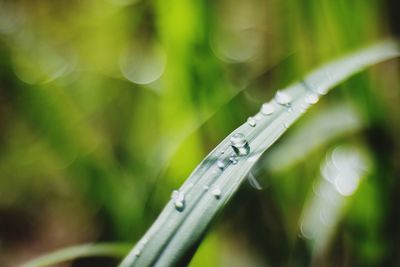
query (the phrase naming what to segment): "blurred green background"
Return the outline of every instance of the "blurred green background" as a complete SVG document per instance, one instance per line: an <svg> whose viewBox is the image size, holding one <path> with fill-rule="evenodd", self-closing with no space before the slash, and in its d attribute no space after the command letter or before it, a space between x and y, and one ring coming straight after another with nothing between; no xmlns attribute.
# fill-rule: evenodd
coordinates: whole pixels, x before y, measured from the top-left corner
<svg viewBox="0 0 400 267"><path fill-rule="evenodd" d="M171 191L179 186L207 153L221 140L272 96L276 90L294 82L322 63L353 50L392 36L391 26L396 33L396 1L261 0L169 1L121 0L75 1L1 0L0 5L0 267L14 266L58 248L89 242L136 242L147 229L170 197ZM400 94L399 61L392 60L358 74L325 97L288 132L265 156L253 172L265 189L258 192L245 184L216 222L195 256L190 266L400 266ZM322 176L320 169L337 146L346 146L363 154L367 159L366 174L352 195L343 197L330 226L321 232L328 240L323 245L301 234L302 215L315 197L315 189ZM91 258L59 266L115 266L117 261L104 258Z"/></svg>

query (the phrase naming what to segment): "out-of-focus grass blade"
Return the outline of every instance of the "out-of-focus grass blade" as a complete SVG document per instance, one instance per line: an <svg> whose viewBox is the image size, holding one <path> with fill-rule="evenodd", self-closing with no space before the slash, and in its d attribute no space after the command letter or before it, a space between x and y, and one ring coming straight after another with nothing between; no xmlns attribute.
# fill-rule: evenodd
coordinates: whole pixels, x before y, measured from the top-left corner
<svg viewBox="0 0 400 267"><path fill-rule="evenodd" d="M355 147L346 146L342 147L336 147L332 152L327 155L326 159L321 166L321 178L317 179L312 192L303 211L300 228L301 235L309 240L309 244L313 250L314 256L317 256L325 250L335 230L335 227L343 213L345 205L350 201L349 197L355 193L363 179L369 171L370 161L368 155Z"/></svg>
<svg viewBox="0 0 400 267"><path fill-rule="evenodd" d="M271 173L276 173L286 169L308 157L310 153L339 138L353 133L359 131L364 127L364 123L361 118L353 108L345 104L337 104L328 108L319 110L320 112L315 114L315 116L304 122L294 131L287 136L286 140L277 146L273 147L266 156L262 166Z"/></svg>
<svg viewBox="0 0 400 267"><path fill-rule="evenodd" d="M129 250L132 244L116 243L101 243L97 244L90 244L80 245L69 247L52 252L28 262L20 267L41 267L48 266L56 264L67 261L70 261L78 258L99 256L104 257L122 258Z"/></svg>
<svg viewBox="0 0 400 267"><path fill-rule="evenodd" d="M225 205L236 191L261 154L269 148L287 129L294 122L313 104L317 102L320 96L327 93L330 89L350 76L366 67L394 57L399 55L398 43L388 41L361 50L322 66L307 76L303 80L277 92L275 99L265 104L257 114L235 130L218 145L198 166L178 191L174 192L171 200L148 231L123 261L120 267L147 266L182 266L188 263L211 221Z"/></svg>

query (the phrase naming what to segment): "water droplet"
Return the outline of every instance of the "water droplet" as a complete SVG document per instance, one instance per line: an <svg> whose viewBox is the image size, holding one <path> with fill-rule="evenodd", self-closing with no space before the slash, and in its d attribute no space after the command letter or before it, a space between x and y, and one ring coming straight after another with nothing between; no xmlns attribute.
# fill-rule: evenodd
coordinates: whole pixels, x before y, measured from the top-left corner
<svg viewBox="0 0 400 267"><path fill-rule="evenodd" d="M267 115L272 115L274 113L275 109L276 108L272 105L274 104L268 103L264 103L261 108L261 113L264 115L269 116Z"/></svg>
<svg viewBox="0 0 400 267"><path fill-rule="evenodd" d="M236 133L232 135L230 139L231 145L236 155L243 156L248 155L250 151L250 148L246 139L244 135L240 133Z"/></svg>
<svg viewBox="0 0 400 267"><path fill-rule="evenodd" d="M234 165L238 163L238 159L236 155L232 155L229 159L232 164Z"/></svg>
<svg viewBox="0 0 400 267"><path fill-rule="evenodd" d="M245 145L247 142L244 135L240 133L236 133L231 136L230 141L232 145L241 147Z"/></svg>
<svg viewBox="0 0 400 267"><path fill-rule="evenodd" d="M286 106L290 105L290 104L292 100L291 96L288 93L280 91L277 91L276 95L275 96L275 100L278 104Z"/></svg>
<svg viewBox="0 0 400 267"><path fill-rule="evenodd" d="M204 188L205 191L208 191L209 190L209 186L207 185L205 185Z"/></svg>
<svg viewBox="0 0 400 267"><path fill-rule="evenodd" d="M284 128L288 129L289 128L289 124L288 123L284 123Z"/></svg>
<svg viewBox="0 0 400 267"><path fill-rule="evenodd" d="M293 112L293 108L290 106L287 107L287 112L292 113Z"/></svg>
<svg viewBox="0 0 400 267"><path fill-rule="evenodd" d="M182 211L184 208L184 203L180 201L175 201L174 204L176 208L178 211Z"/></svg>
<svg viewBox="0 0 400 267"><path fill-rule="evenodd" d="M134 254L137 258L138 257L140 256L142 251L144 248L144 247L148 241L146 240L148 239L143 239L145 240L140 241L137 245L134 250Z"/></svg>
<svg viewBox="0 0 400 267"><path fill-rule="evenodd" d="M183 211L185 204L185 197L184 193L181 192L177 190L174 190L171 197L174 203L175 208L179 211Z"/></svg>
<svg viewBox="0 0 400 267"><path fill-rule="evenodd" d="M140 256L141 252L139 249L135 249L134 252L135 256L138 257Z"/></svg>
<svg viewBox="0 0 400 267"><path fill-rule="evenodd" d="M217 165L219 169L223 170L226 166L225 162L221 159L220 158L217 162Z"/></svg>
<svg viewBox="0 0 400 267"><path fill-rule="evenodd" d="M312 105L310 104L314 104L318 102L319 98L317 94L308 94L304 99L304 100L306 103Z"/></svg>
<svg viewBox="0 0 400 267"><path fill-rule="evenodd" d="M327 93L329 89L329 86L320 85L319 87L318 85L318 89L317 92L322 95L328 94ZM324 72L326 77L326 82L327 84L331 84L332 82L332 76L329 70L325 70Z"/></svg>
<svg viewBox="0 0 400 267"><path fill-rule="evenodd" d="M213 194L215 198L219 199L220 198L222 193L221 190L217 185L212 191L212 195Z"/></svg>
<svg viewBox="0 0 400 267"><path fill-rule="evenodd" d="M251 127L255 127L256 125L256 121L253 117L249 117L247 121L247 122Z"/></svg>

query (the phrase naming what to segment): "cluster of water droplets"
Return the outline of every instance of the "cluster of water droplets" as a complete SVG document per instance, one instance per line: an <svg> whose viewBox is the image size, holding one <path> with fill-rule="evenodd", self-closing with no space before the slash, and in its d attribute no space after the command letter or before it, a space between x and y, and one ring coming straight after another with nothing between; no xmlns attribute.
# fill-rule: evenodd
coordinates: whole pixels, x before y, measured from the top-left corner
<svg viewBox="0 0 400 267"><path fill-rule="evenodd" d="M277 91L277 92L274 97L274 102L276 103L275 105L272 100L271 102L265 103L261 106L260 112L258 113L253 117L249 117L247 120L247 124L251 127L255 127L257 126L257 122L261 120L265 117L271 116L276 110L276 104L284 107L288 112L292 112L293 111L292 104L292 98L290 94L286 92L282 91ZM312 101L311 98L310 101Z"/></svg>
<svg viewBox="0 0 400 267"><path fill-rule="evenodd" d="M249 143L244 134L237 132L230 137L230 146L233 151L234 152L226 155L226 148L220 152L220 156L216 162L216 168L212 170L214 174L225 170L230 165L235 165L239 162L241 157L249 155L250 151ZM277 91L272 101L263 104L259 112L253 117L249 117L247 120L247 124L251 127L256 127L258 122L265 118L274 114L279 106L284 107L289 113L293 112L293 100L291 94L285 91ZM317 103L319 99L319 94L310 90L303 98L303 102L300 107L300 111L303 112L311 105ZM172 199L175 207L178 211L182 211L185 206L185 195L181 192L175 190L172 194ZM213 195L218 199L221 194L221 190L218 186L217 188L206 185L203 190L207 191L210 190ZM288 128L290 124L289 122L283 122L283 127Z"/></svg>
<svg viewBox="0 0 400 267"><path fill-rule="evenodd" d="M238 163L240 157L248 155L250 151L250 147L245 137L242 133L236 133L231 136L230 141L230 145L234 153L230 154L228 157L224 157L225 151L222 151L221 154L222 157L218 159L216 165L217 165L218 169L223 170L230 164L234 165Z"/></svg>

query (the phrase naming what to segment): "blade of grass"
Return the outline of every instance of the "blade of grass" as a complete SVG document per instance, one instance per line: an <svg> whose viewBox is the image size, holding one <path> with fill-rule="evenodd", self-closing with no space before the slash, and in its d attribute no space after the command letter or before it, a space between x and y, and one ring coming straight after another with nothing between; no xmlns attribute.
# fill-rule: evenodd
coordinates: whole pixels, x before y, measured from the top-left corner
<svg viewBox="0 0 400 267"><path fill-rule="evenodd" d="M263 160L263 169L267 169L271 173L276 173L287 169L297 163L308 158L310 154L319 148L326 146L336 140L357 132L361 130L365 125L360 116L355 110L348 105L344 104L336 104L319 110L319 113L315 113L313 117L308 120L303 122L298 128L287 136L285 141L272 148ZM307 140L306 144L303 140Z"/></svg>
<svg viewBox="0 0 400 267"><path fill-rule="evenodd" d="M269 103L263 114L261 112L235 130L218 145L197 167L164 209L151 227L120 265L121 267L146 266L181 266L187 264L212 220L216 215L226 204L237 190L250 170L258 159L312 104L316 103L321 95L325 94L333 87L352 75L371 65L399 56L399 48L397 42L387 41L358 51L322 66L307 76L303 80L288 87L278 92L274 100ZM250 149L250 153L242 153L237 157L231 146L230 139L236 133L242 133Z"/></svg>
<svg viewBox="0 0 400 267"><path fill-rule="evenodd" d="M102 257L123 258L129 250L132 245L125 243L100 243L98 244L87 244L74 246L65 248L52 252L23 264L21 267L41 267L48 266L63 262L68 261L74 260L78 258L89 257L96 257L100 256Z"/></svg>

